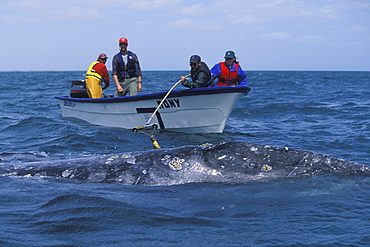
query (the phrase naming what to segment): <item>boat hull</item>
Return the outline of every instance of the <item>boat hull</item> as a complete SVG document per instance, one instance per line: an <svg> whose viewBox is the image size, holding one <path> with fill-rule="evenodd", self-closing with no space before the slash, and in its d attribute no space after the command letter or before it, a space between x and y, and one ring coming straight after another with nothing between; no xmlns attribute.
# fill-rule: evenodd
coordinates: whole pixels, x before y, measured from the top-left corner
<svg viewBox="0 0 370 247"><path fill-rule="evenodd" d="M173 91L167 98L157 112L151 123L157 123L159 129L179 132L194 133L219 133L223 132L226 122L235 104L245 95L250 91L250 88L245 86L229 86L225 87L199 88ZM80 119L92 124L109 127L115 127L127 129L132 129L137 126L146 124L153 113L167 92L158 93L123 97L92 99L74 98L63 96L56 96L62 110L62 116Z"/></svg>

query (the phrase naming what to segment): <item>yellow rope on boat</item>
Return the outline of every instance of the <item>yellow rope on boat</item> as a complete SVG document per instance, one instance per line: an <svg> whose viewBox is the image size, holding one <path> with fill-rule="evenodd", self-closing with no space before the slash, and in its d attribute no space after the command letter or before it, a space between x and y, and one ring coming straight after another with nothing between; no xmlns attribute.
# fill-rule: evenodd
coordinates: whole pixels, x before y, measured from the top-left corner
<svg viewBox="0 0 370 247"><path fill-rule="evenodd" d="M138 132L146 135L149 136L155 149L160 149L161 147L155 138L155 132L156 128L154 128L151 135L141 130L140 129L135 132L136 133Z"/></svg>
<svg viewBox="0 0 370 247"><path fill-rule="evenodd" d="M150 138L152 142L155 149L161 149L161 147L158 143L153 134L151 137L150 135Z"/></svg>

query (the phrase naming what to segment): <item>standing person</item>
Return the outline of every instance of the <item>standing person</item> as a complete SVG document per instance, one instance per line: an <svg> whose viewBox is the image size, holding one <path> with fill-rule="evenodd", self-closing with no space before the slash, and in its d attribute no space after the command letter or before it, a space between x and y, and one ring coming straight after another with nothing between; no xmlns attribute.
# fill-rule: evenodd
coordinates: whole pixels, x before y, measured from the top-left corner
<svg viewBox="0 0 370 247"><path fill-rule="evenodd" d="M183 76L180 78L183 86L191 88L207 87L208 86L211 79L211 74L207 64L201 61L201 57L198 55L192 55L190 58L190 64L191 68L190 73L191 73L191 77L186 78Z"/></svg>
<svg viewBox="0 0 370 247"><path fill-rule="evenodd" d="M128 92L130 96L139 94L137 93L142 91L142 74L138 58L136 54L128 50L128 39L121 37L119 41L120 52L116 54L113 58L112 63L112 75L116 85L115 97L125 96Z"/></svg>
<svg viewBox="0 0 370 247"><path fill-rule="evenodd" d="M240 85L247 85L247 81L245 72L242 69L240 65L236 60L235 54L232 50L226 52L224 57L225 61L214 65L212 69L211 70L212 76L217 79L214 80L215 86Z"/></svg>
<svg viewBox="0 0 370 247"><path fill-rule="evenodd" d="M105 64L108 58L106 54L105 53L101 53L95 62L91 63L86 73L86 89L87 93L90 98L101 98L103 94L102 90L107 88L109 85L110 80L109 78L109 74ZM101 87L103 81L105 84L104 88Z"/></svg>

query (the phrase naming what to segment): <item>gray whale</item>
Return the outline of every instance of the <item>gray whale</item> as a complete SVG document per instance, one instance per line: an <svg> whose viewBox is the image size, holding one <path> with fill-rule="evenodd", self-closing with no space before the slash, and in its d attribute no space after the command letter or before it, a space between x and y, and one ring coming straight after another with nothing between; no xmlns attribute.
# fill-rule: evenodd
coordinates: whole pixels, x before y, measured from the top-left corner
<svg viewBox="0 0 370 247"><path fill-rule="evenodd" d="M19 164L0 164L0 175L7 176L41 177L46 176L62 179L67 179L85 182L104 183L116 183L128 185L147 185L151 186L180 184L198 182L218 182L235 183L295 177L310 177L330 173L358 174L368 176L370 175L370 167L330 156L307 151L242 142L225 142L217 144L207 144L199 146L186 146L177 148L130 152L112 155L107 155L67 160L59 160L36 162L31 162Z"/></svg>

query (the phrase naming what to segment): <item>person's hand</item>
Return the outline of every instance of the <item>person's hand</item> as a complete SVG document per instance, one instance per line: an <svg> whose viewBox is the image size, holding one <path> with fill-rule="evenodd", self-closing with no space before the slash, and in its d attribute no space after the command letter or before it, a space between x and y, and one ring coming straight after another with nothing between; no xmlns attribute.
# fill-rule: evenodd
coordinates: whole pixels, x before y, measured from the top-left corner
<svg viewBox="0 0 370 247"><path fill-rule="evenodd" d="M180 79L183 83L185 79L185 77L183 76L181 76Z"/></svg>
<svg viewBox="0 0 370 247"><path fill-rule="evenodd" d="M117 86L117 91L121 93L122 91L123 93L123 90L121 86L119 86L121 85Z"/></svg>

